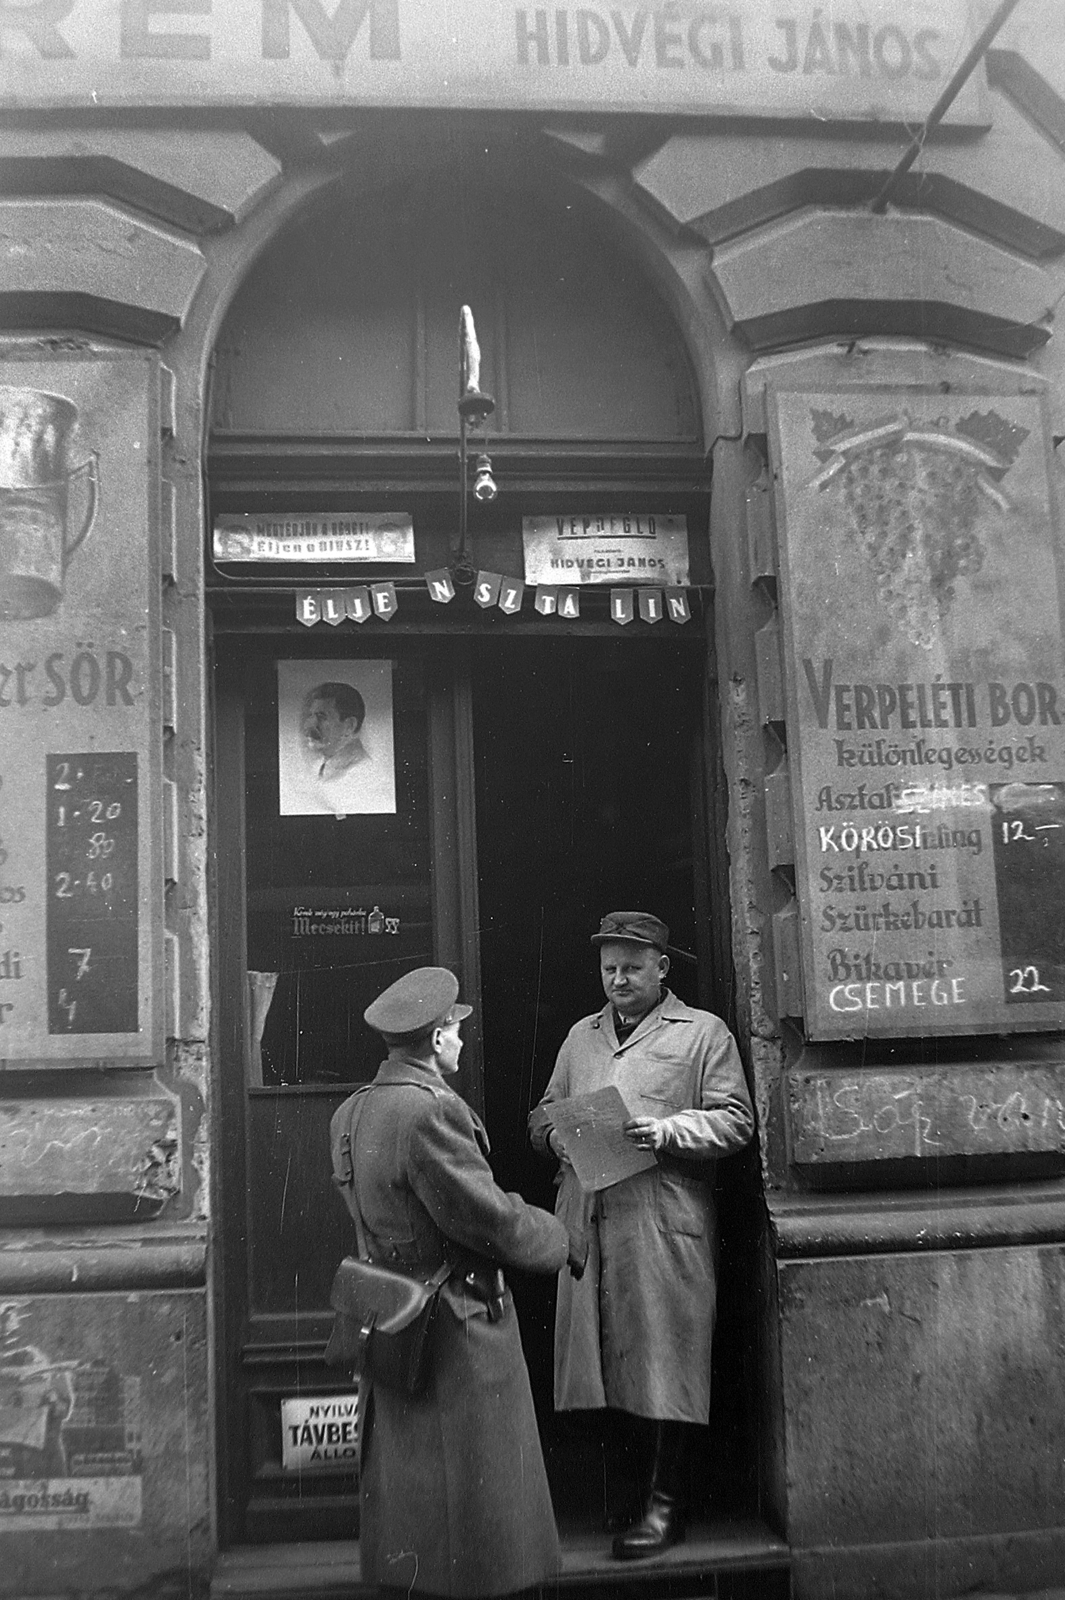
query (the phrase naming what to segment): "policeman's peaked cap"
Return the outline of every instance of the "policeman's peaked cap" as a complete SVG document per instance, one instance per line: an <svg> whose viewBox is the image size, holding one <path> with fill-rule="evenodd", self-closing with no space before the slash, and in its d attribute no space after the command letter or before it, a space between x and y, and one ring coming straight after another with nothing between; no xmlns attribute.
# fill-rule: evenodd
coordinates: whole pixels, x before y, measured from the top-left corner
<svg viewBox="0 0 1065 1600"><path fill-rule="evenodd" d="M385 1036L398 1038L413 1037L464 1019L471 1014L472 1007L457 1002L459 987L457 978L449 969L441 967L421 967L403 975L378 996L364 1012L364 1019L374 1029Z"/></svg>

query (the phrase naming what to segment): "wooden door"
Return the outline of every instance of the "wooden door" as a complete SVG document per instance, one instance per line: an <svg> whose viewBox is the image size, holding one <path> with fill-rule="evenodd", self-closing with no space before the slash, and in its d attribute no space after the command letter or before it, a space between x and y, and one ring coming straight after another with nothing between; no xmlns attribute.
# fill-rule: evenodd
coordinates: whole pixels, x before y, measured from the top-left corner
<svg viewBox="0 0 1065 1600"><path fill-rule="evenodd" d="M338 1260L354 1247L353 1228L332 1185L328 1143L329 1118L354 1085L372 1078L382 1057L380 1042L361 1018L368 1001L403 972L424 964L448 964L458 973L465 997L477 1007L476 889L468 676L460 653L441 644L358 650L347 640L327 654L318 641L221 639L217 653L215 828L218 896L216 964L222 1154L219 1182L223 1286L219 1349L224 1401L220 1432L226 1541L353 1537L357 1529L350 1432L282 1406L346 1393L321 1359L330 1324L329 1287ZM477 1010L467 1029L460 1088L474 1104L481 1104ZM331 754L307 734L309 704L325 699L340 730ZM301 1466L285 1462L285 1426L294 1448L311 1437L317 1446ZM359 719L337 684L360 694L365 718Z"/></svg>

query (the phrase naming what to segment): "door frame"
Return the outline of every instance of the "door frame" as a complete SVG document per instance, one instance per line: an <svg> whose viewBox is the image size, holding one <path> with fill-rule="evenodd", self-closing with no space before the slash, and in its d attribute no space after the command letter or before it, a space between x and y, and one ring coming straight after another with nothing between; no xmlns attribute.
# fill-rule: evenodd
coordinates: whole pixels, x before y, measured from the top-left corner
<svg viewBox="0 0 1065 1600"><path fill-rule="evenodd" d="M465 620L427 602L423 579L396 580L402 592L400 614L365 640L350 632L311 635L295 620L292 577L229 579L208 558L206 587L212 775L210 809L212 1046L216 1119L213 1168L214 1240L212 1272L220 1545L246 1541L247 1381L233 1362L247 1342L248 1245L244 1208L247 1172L244 1058L245 1017L244 725L239 696L220 692L237 653L248 647L327 657L346 644L352 654L432 653L434 668L428 679L430 792L443 802L431 807L432 897L436 961L454 969L475 1011L464 1028L465 1046L456 1087L477 1111L484 1107L483 1087L476 819L470 640L500 620L483 614ZM215 511L347 497L354 491L370 504L416 502L427 492L454 492L454 449L442 441L338 440L323 476L323 441L309 438L212 437L209 461L208 527ZM492 451L513 495L617 502L653 509L664 502L687 510L694 538L708 541L710 463L690 441L565 443L500 438ZM693 773L692 816L703 816L709 872L708 938L699 937L700 972L711 953L709 1004L727 1018L734 991L724 818L727 798L718 724L713 589L704 576L692 590L692 632L700 636L704 655L704 784ZM605 607L606 591L589 596L588 614L575 621L528 615L504 620L507 633L527 638L619 637Z"/></svg>

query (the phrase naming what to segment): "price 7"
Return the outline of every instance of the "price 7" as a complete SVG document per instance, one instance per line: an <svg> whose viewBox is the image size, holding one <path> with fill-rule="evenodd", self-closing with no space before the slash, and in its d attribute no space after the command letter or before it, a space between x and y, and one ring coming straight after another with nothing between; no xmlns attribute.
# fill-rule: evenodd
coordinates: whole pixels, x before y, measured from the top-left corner
<svg viewBox="0 0 1065 1600"><path fill-rule="evenodd" d="M73 981L78 982L90 972L91 947L68 947L67 954L78 959L77 969L74 975Z"/></svg>

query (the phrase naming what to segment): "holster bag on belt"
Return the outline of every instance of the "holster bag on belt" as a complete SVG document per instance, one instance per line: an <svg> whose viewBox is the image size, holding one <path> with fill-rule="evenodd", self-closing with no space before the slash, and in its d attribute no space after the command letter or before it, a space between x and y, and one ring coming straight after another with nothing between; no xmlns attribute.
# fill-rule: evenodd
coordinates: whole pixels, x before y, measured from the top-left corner
<svg viewBox="0 0 1065 1600"><path fill-rule="evenodd" d="M349 1256L342 1261L332 1282L331 1303L335 1313L334 1325L325 1353L326 1364L353 1368L376 1383L415 1396L425 1389L429 1375L429 1336L441 1289L453 1269L445 1262L429 1280L423 1280L386 1266Z"/></svg>

